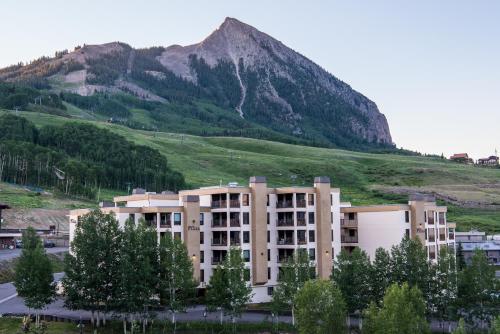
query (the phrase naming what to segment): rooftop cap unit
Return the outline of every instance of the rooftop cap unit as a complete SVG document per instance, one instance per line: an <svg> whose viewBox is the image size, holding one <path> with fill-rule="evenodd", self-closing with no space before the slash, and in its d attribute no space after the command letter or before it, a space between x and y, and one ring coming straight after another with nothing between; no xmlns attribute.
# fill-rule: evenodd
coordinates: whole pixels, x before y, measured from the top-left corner
<svg viewBox="0 0 500 334"><path fill-rule="evenodd" d="M145 194L146 192L146 190L142 188L135 188L132 190L132 194Z"/></svg>

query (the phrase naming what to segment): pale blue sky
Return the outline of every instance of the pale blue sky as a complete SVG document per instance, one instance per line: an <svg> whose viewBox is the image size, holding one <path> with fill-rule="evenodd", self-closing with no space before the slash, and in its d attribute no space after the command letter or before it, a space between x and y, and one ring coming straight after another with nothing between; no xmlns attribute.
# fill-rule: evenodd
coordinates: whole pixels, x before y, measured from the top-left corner
<svg viewBox="0 0 500 334"><path fill-rule="evenodd" d="M234 0L190 1L122 1L2 0L0 4L0 67L46 55L51 55L57 50L72 49L75 45L122 41L136 47L178 44L184 45L200 41L218 26L226 16L235 17L267 33L308 57L377 103L381 111L387 116L394 140L398 146L429 153L470 152L475 158L493 154L496 147L500 150L500 1L493 0L463 1L458 0L380 1L287 1L267 0L238 1Z"/></svg>

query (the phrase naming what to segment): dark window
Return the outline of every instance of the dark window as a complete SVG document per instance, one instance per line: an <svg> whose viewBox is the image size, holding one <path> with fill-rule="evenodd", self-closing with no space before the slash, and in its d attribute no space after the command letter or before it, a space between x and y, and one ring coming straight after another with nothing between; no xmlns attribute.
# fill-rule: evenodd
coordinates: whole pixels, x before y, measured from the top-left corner
<svg viewBox="0 0 500 334"><path fill-rule="evenodd" d="M315 222L314 212L309 212L308 216L309 220L309 224L314 224Z"/></svg>
<svg viewBox="0 0 500 334"><path fill-rule="evenodd" d="M200 225L204 225L204 214L202 213L200 213Z"/></svg>
<svg viewBox="0 0 500 334"><path fill-rule="evenodd" d="M427 222L427 211L424 211L424 222Z"/></svg>
<svg viewBox="0 0 500 334"><path fill-rule="evenodd" d="M135 214L129 214L129 218L128 218L131 222L135 222Z"/></svg>
<svg viewBox="0 0 500 334"><path fill-rule="evenodd" d="M409 211L405 211L405 221L407 224L410 220L409 213Z"/></svg>
<svg viewBox="0 0 500 334"><path fill-rule="evenodd" d="M332 229L331 231L331 240L333 243L334 239L334 234Z"/></svg>
<svg viewBox="0 0 500 334"><path fill-rule="evenodd" d="M243 224L248 225L249 223L249 213L247 212L243 212Z"/></svg>
<svg viewBox="0 0 500 334"><path fill-rule="evenodd" d="M270 240L270 231L267 231L267 241L269 244Z"/></svg>
<svg viewBox="0 0 500 334"><path fill-rule="evenodd" d="M269 226L270 222L270 213L267 213L267 223Z"/></svg>
<svg viewBox="0 0 500 334"><path fill-rule="evenodd" d="M181 225L181 214L179 213L174 213L174 225Z"/></svg>
<svg viewBox="0 0 500 334"><path fill-rule="evenodd" d="M243 194L242 199L242 205L244 206L248 206L249 204L249 194Z"/></svg>
<svg viewBox="0 0 500 334"><path fill-rule="evenodd" d="M314 230L310 230L309 233L309 242L315 242L315 232Z"/></svg>
<svg viewBox="0 0 500 334"><path fill-rule="evenodd" d="M309 259L312 261L316 260L315 259L315 250L314 248L310 248L309 251Z"/></svg>
<svg viewBox="0 0 500 334"><path fill-rule="evenodd" d="M250 250L244 250L243 253L243 258L245 262L250 262Z"/></svg>
<svg viewBox="0 0 500 334"><path fill-rule="evenodd" d="M352 213L352 212L348 214L348 219L350 220L354 220L355 218L355 213Z"/></svg>
<svg viewBox="0 0 500 334"><path fill-rule="evenodd" d="M250 241L250 235L248 231L243 231L243 243L249 243Z"/></svg>
<svg viewBox="0 0 500 334"><path fill-rule="evenodd" d="M204 278L204 271L202 268L200 271L200 282L204 282L205 281Z"/></svg>
<svg viewBox="0 0 500 334"><path fill-rule="evenodd" d="M271 253L269 248L267 251L267 256L269 262L271 259Z"/></svg>
<svg viewBox="0 0 500 334"><path fill-rule="evenodd" d="M200 232L200 244L204 244L204 232Z"/></svg>
<svg viewBox="0 0 500 334"><path fill-rule="evenodd" d="M406 229L405 232L407 238L411 237L410 236L410 230L408 229Z"/></svg>
<svg viewBox="0 0 500 334"><path fill-rule="evenodd" d="M314 194L308 194L308 205L310 206L314 205Z"/></svg>
<svg viewBox="0 0 500 334"><path fill-rule="evenodd" d="M267 204L265 205L269 206L269 195L267 195Z"/></svg>
<svg viewBox="0 0 500 334"><path fill-rule="evenodd" d="M270 296L274 295L273 294L273 289L274 291L273 287L267 287L267 294Z"/></svg>
<svg viewBox="0 0 500 334"><path fill-rule="evenodd" d="M272 279L271 278L271 268L269 267L267 268L268 276L268 280Z"/></svg>
<svg viewBox="0 0 500 334"><path fill-rule="evenodd" d="M204 251L200 251L200 263L204 263Z"/></svg>

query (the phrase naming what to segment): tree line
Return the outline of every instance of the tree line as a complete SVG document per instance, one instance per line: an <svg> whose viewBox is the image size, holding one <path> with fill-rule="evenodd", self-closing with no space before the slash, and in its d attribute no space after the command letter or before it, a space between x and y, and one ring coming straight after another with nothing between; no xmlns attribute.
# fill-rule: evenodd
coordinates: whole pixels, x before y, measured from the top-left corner
<svg viewBox="0 0 500 334"><path fill-rule="evenodd" d="M37 129L29 120L13 115L7 114L0 117L0 154L0 180L19 184L54 187L62 192L94 198L99 188L126 190L128 186L141 187L153 191L171 190L175 191L185 188L186 185L182 174L171 169L166 158L157 150L132 143L121 136L89 124L75 123L68 123L61 125L50 125Z"/></svg>

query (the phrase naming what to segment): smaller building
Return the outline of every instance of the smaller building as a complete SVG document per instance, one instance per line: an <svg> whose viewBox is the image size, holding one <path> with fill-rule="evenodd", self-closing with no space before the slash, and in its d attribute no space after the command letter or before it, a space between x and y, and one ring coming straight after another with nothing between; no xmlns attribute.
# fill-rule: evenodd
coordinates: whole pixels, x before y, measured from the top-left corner
<svg viewBox="0 0 500 334"><path fill-rule="evenodd" d="M500 270L500 241L482 241L480 242L470 242L462 243L463 254L465 262L469 265L475 250L478 249L485 253L487 259L490 264L497 266L497 270Z"/></svg>
<svg viewBox="0 0 500 334"><path fill-rule="evenodd" d="M477 160L477 165L489 167L495 167L499 166L499 158L500 157L492 155L494 156L490 156L487 158L481 158Z"/></svg>
<svg viewBox="0 0 500 334"><path fill-rule="evenodd" d="M469 164L473 164L473 159L469 157L467 153L457 153L459 154L455 154L450 157L450 160L455 162Z"/></svg>
<svg viewBox="0 0 500 334"><path fill-rule="evenodd" d="M479 231L475 230L470 230L472 231L464 232L455 232L455 239L457 243L481 242L486 241L486 233L484 232Z"/></svg>

